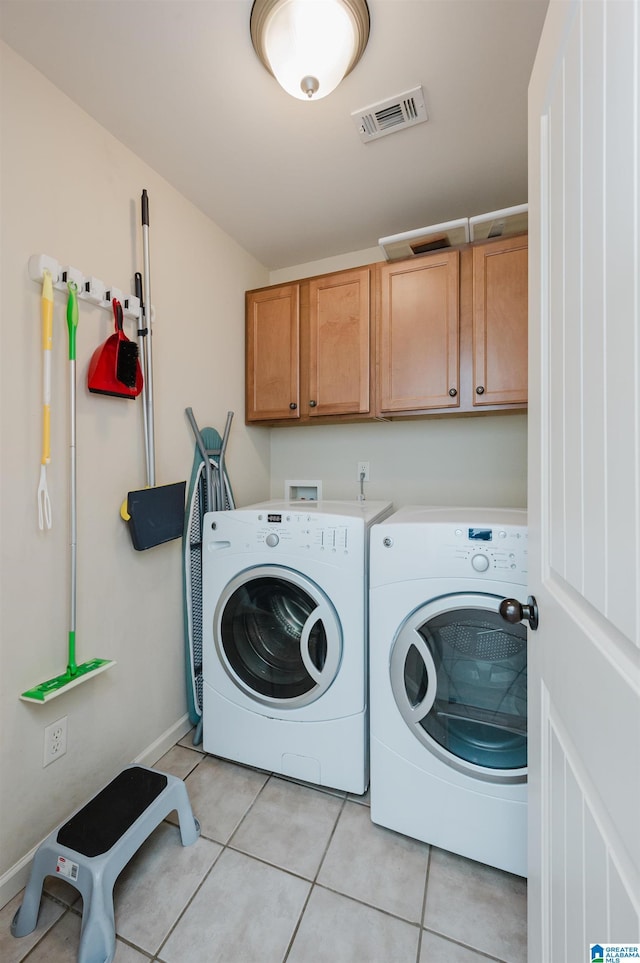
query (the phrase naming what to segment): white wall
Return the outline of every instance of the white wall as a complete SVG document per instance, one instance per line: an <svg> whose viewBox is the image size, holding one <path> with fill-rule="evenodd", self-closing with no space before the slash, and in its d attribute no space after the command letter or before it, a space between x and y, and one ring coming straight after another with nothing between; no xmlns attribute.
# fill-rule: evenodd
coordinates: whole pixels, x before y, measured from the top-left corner
<svg viewBox="0 0 640 963"><path fill-rule="evenodd" d="M310 479L323 481L323 498L353 499L358 496L357 461L370 461L370 482L365 484L366 499L390 499L396 508L409 504L454 506L526 507L527 432L526 415L521 413L502 416L457 417L401 422L273 429L271 440L271 498L283 498L286 479Z"/></svg>
<svg viewBox="0 0 640 963"><path fill-rule="evenodd" d="M269 277L269 284L278 284L350 268L354 268L385 260L381 247L374 247L350 253L301 264L282 269L271 271Z"/></svg>
<svg viewBox="0 0 640 963"><path fill-rule="evenodd" d="M86 369L91 353L113 330L108 312L81 302L78 335L78 662L97 656L117 660L117 666L41 707L18 700L22 690L64 671L69 617L67 340L63 296L55 295L53 364L52 459L48 475L55 524L51 532L38 531L36 496L40 465L41 403L40 286L27 278L28 256L42 252L129 292L133 290L133 273L142 268L139 199L143 187L150 193L152 294L156 312L154 347L157 482L165 483L190 477L194 443L183 409L191 405L199 422L222 430L228 408L235 411L227 462L236 499L243 504L269 495L269 432L244 427L244 290L268 283L267 271L141 161L3 43L2 60L1 200L2 204L1 438L0 865L0 906L10 898L24 877L21 860L51 829L129 761L181 735L186 713L183 647L180 540L140 553L134 551L118 508L127 491L145 486L141 403L93 395L86 390ZM44 727L63 716L68 718L68 754L45 769L42 765Z"/></svg>

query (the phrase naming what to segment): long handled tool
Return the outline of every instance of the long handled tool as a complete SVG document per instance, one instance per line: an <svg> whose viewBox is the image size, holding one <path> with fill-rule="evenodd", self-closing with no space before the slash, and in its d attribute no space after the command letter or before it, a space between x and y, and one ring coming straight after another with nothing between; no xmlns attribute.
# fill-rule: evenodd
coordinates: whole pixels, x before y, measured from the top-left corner
<svg viewBox="0 0 640 963"><path fill-rule="evenodd" d="M147 354L146 347L146 340L149 330L147 321L143 290L142 277L141 272L135 272L135 292L140 304L140 312L138 332L139 357L143 372L144 383L142 396L143 426L145 445L145 462L147 485L150 485L151 463L149 445L148 410L148 395L146 361Z"/></svg>
<svg viewBox="0 0 640 963"><path fill-rule="evenodd" d="M46 268L43 273L43 282L41 304L43 367L43 408L41 465L38 489L38 514L40 530L51 529L52 525L51 505L47 486L46 467L50 462L50 415L51 393L51 362L53 327L53 285L51 272Z"/></svg>
<svg viewBox="0 0 640 963"><path fill-rule="evenodd" d="M152 307L150 288L149 219L149 204L147 191L143 189L141 203L144 275L136 274L136 293L141 299L142 318L138 332L140 362L142 366L144 384L142 396L145 437L145 454L147 473L147 485L145 489L129 492L120 509L121 517L127 522L134 548L139 551L149 549L182 536L186 481L156 486L155 461L155 429L154 425Z"/></svg>
<svg viewBox="0 0 640 963"><path fill-rule="evenodd" d="M96 658L79 665L76 661L76 612L77 590L77 501L76 438L76 333L78 321L77 286L74 281L68 281L67 323L69 342L70 437L70 559L71 565L70 620L68 638L68 662L66 672L42 683L23 693L20 698L29 702L43 703L59 695L63 692L114 665L113 661Z"/></svg>
<svg viewBox="0 0 640 963"><path fill-rule="evenodd" d="M147 332L145 343L144 369L146 416L146 429L147 433L146 442L148 457L148 474L147 485L152 488L155 484L155 437L153 381L152 306L150 288L149 216L149 206L147 190L143 189L141 197L141 209L143 252L145 317Z"/></svg>

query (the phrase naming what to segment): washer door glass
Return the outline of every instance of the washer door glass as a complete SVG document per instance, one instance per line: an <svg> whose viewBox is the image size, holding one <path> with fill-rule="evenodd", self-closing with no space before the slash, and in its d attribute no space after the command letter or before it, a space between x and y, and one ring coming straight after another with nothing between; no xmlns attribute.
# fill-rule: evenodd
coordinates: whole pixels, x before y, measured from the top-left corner
<svg viewBox="0 0 640 963"><path fill-rule="evenodd" d="M216 644L227 673L241 689L262 703L298 706L314 701L331 685L339 667L342 647L341 631L335 609L319 587L299 574L274 567L264 567L241 574L228 586L218 606L216 618Z"/></svg>
<svg viewBox="0 0 640 963"><path fill-rule="evenodd" d="M527 632L522 624L510 625L501 618L497 611L501 598L489 596L457 597L437 600L413 615L402 627L395 641L391 658L391 681L396 702L415 735L448 761L454 760L458 768L477 767L484 772L510 773L525 769L527 764Z"/></svg>

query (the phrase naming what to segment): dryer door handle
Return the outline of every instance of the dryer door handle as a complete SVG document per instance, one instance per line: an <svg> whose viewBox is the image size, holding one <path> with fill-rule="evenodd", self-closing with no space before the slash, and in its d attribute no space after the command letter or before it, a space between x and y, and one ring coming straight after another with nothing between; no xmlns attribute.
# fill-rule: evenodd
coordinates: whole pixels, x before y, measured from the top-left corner
<svg viewBox="0 0 640 963"><path fill-rule="evenodd" d="M435 701L437 692L437 672L434 660L428 646L420 633L414 630L399 639L394 650L390 668L392 689L397 703L403 717L407 723L418 725L429 713ZM405 663L411 647L416 649L424 666L427 680L426 690L420 701L415 703L410 700L406 689L405 678Z"/></svg>

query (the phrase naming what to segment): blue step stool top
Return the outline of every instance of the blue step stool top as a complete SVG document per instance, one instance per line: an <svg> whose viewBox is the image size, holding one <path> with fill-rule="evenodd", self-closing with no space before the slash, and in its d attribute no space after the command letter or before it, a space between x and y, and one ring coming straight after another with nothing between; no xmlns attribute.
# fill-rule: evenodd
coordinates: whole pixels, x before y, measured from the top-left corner
<svg viewBox="0 0 640 963"><path fill-rule="evenodd" d="M169 813L177 810L182 844L191 845L199 836L199 825L193 815L184 782L176 777L143 766L130 766L125 769L63 824L52 832L37 849L22 904L12 920L11 931L14 936L21 937L31 933L36 927L45 876L62 876L83 895L83 911L78 963L111 963L115 954L116 942L113 903L113 887L119 874L142 844Z"/></svg>

